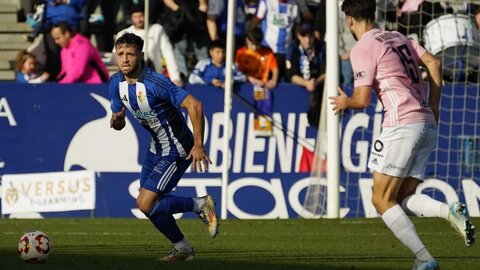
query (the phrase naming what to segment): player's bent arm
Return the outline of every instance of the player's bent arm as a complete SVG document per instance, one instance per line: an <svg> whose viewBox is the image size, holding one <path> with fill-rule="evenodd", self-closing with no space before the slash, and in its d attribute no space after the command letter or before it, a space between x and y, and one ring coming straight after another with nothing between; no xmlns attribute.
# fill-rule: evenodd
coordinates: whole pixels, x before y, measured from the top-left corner
<svg viewBox="0 0 480 270"><path fill-rule="evenodd" d="M344 91L339 87L338 88L339 96L330 96L329 99L331 100L330 104L333 105L332 109L336 115L337 114L349 108L354 109L361 109L365 108L369 105L371 101L371 97L370 86L360 86L355 88L352 97L348 97Z"/></svg>
<svg viewBox="0 0 480 270"><path fill-rule="evenodd" d="M187 109L190 119L192 123L194 136L194 145L203 146L204 134L204 128L205 124L202 103L190 94L184 100L181 105L181 107Z"/></svg>
<svg viewBox="0 0 480 270"><path fill-rule="evenodd" d="M186 159L191 159L192 163L191 167L192 171L197 171L202 172L208 170L208 164L212 163L207 154L203 144L204 132L204 124L205 126L203 110L201 102L196 99L191 95L188 95L182 103L180 107L186 108L188 112L192 123L194 135L194 144L191 150Z"/></svg>
<svg viewBox="0 0 480 270"><path fill-rule="evenodd" d="M429 52L425 52L422 56L420 60L420 64L426 68L427 70L429 82L429 104L434 114L438 123L439 113L439 105L441 93L442 81L442 64L440 60Z"/></svg>
<svg viewBox="0 0 480 270"><path fill-rule="evenodd" d="M369 106L369 105L371 101L371 86L358 86L360 87L355 87L352 96L347 98L346 102L347 107L353 109L363 109Z"/></svg>

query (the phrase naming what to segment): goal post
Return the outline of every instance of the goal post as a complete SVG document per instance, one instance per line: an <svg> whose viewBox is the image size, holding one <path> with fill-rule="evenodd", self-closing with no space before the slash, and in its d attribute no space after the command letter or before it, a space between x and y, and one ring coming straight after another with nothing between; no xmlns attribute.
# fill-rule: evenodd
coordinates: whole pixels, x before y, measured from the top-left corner
<svg viewBox="0 0 480 270"><path fill-rule="evenodd" d="M326 1L326 23L327 27L325 39L326 43L326 77L324 87L320 117L319 129L316 141L314 160L309 185L308 184L304 205L305 212L301 215L306 218L318 218L322 217L331 218L339 218L339 185L340 181L339 168L339 118L330 108L328 101L328 96L334 96L338 94L339 76L338 21L338 2L334 1Z"/></svg>

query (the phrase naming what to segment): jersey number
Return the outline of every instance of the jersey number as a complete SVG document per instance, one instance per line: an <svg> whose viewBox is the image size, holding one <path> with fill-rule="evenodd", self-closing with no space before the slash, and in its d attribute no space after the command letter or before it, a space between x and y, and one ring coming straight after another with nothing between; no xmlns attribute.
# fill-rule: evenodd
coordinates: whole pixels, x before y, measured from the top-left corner
<svg viewBox="0 0 480 270"><path fill-rule="evenodd" d="M413 83L419 83L420 79L418 72L417 65L413 58L412 60L412 55L409 48L406 44L404 44L392 49L399 56L404 67L407 72L409 77Z"/></svg>

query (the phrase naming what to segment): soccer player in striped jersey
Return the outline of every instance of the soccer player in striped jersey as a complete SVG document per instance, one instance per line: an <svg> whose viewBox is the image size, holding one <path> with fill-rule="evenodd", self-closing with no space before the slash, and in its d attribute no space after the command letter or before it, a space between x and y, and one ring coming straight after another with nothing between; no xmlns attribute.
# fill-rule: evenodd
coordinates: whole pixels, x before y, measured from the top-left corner
<svg viewBox="0 0 480 270"><path fill-rule="evenodd" d="M136 201L139 208L165 237L173 243L174 247L167 256L159 260L166 261L193 260L195 255L193 247L187 241L177 225L173 213L196 212L199 216L208 226L210 236L215 237L218 232L218 223L216 218L213 198L209 195L198 198L188 198L169 195L170 191L175 187L187 168L192 164L192 171L206 171L210 162L203 144L204 134L204 117L202 104L185 90L177 86L164 76L142 65L143 52L143 39L136 35L131 33L126 33L116 40L115 44L117 63L120 70L111 77L109 87L112 115L110 123L115 130L121 130L125 125L125 111L128 110L149 133L152 137L149 149L143 162L140 180L140 192ZM193 134L189 129L181 112L180 107L187 110L193 126Z"/></svg>
<svg viewBox="0 0 480 270"><path fill-rule="evenodd" d="M376 0L345 0L341 6L346 15L346 23L357 42L351 50L351 61L354 73L354 90L352 96L348 97L343 90L339 88L339 96L330 97L333 110L338 113L348 108L357 109L367 108L371 100L371 88L375 89L376 94L384 109L384 117L381 134L372 145L368 167L372 170L374 180L372 202L385 223L398 239L413 252L416 258L413 270L439 269L438 264L420 239L413 224L406 214L410 213L427 217L439 217L449 220L454 228L460 232L467 246L471 246L475 239L474 227L467 218L465 206L457 201L449 205L435 200L424 194L416 194L417 187L423 181L429 157L435 146L438 137L437 124L439 117L439 104L442 83L441 62L417 43L398 32L381 30L375 27ZM429 97L425 92L423 79L419 70L419 64L426 68L429 79Z"/></svg>

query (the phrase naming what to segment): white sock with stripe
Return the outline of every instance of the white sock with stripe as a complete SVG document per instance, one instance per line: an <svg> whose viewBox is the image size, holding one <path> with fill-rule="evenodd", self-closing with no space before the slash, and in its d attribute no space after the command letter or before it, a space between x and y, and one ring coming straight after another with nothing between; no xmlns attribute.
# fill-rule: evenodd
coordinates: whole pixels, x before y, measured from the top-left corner
<svg viewBox="0 0 480 270"><path fill-rule="evenodd" d="M401 242L410 249L415 256L421 261L429 261L432 257L423 244L418 235L412 222L411 221L399 205L395 205L389 209L382 215L382 219L388 227Z"/></svg>
<svg viewBox="0 0 480 270"><path fill-rule="evenodd" d="M404 199L401 203L401 207L405 212L409 213L409 212L421 217L439 217L444 219L448 219L449 213L449 208L447 204L443 203L432 198L424 194L412 194Z"/></svg>
<svg viewBox="0 0 480 270"><path fill-rule="evenodd" d="M190 252L192 249L192 247L188 241L185 238L180 241L175 243L174 242L174 246L176 250L182 252L182 251L186 251Z"/></svg>
<svg viewBox="0 0 480 270"><path fill-rule="evenodd" d="M205 199L203 198L192 198L194 202L193 212L198 213L199 213L204 206L205 204Z"/></svg>

